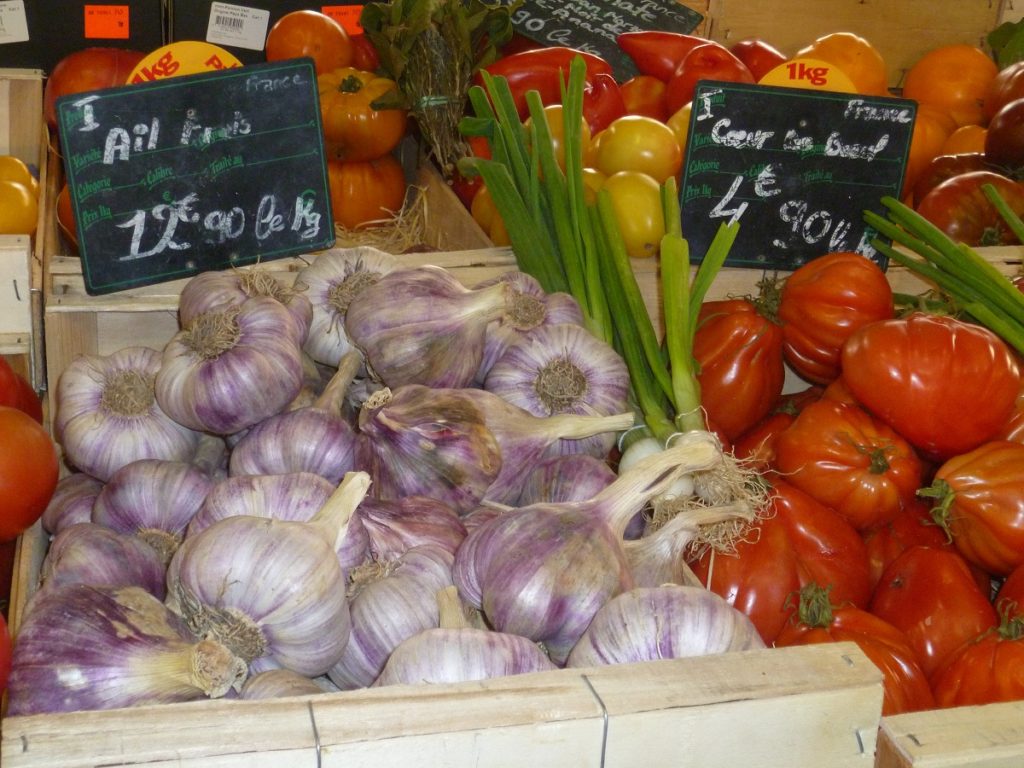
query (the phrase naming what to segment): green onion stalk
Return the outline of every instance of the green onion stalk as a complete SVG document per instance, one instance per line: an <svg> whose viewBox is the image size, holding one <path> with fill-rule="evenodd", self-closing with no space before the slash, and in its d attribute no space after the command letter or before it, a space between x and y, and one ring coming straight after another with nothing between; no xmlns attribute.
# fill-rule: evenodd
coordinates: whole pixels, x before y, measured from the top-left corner
<svg viewBox="0 0 1024 768"><path fill-rule="evenodd" d="M565 171L560 167L539 93L527 93L530 121L521 123L507 81L482 72L484 86L474 86L468 95L474 116L464 118L459 126L464 134L487 137L492 158L467 158L460 163L464 173L479 173L505 223L519 268L535 277L548 292L566 291L579 302L589 331L610 344L623 356L630 374L632 402L637 413L636 427L623 436L623 448L645 437L664 445L677 433L707 429L692 350L698 312L709 287L727 255L739 229L736 223L722 225L691 281L689 247L681 232L677 184L672 177L661 186L666 230L660 244L661 284L665 332L661 340L645 306L607 191L598 191L595 204L585 201L583 169L582 114L585 65L579 57L570 66L567 84L563 86L563 138Z"/></svg>

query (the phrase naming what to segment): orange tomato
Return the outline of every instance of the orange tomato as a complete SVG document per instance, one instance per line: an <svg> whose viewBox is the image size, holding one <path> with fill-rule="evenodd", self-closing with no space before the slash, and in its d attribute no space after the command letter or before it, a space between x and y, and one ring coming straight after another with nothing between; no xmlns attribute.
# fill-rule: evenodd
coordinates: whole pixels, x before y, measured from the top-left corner
<svg viewBox="0 0 1024 768"><path fill-rule="evenodd" d="M480 226L496 246L506 246L510 244L510 239L503 220L486 185L481 185L473 198L471 205L471 214L473 218Z"/></svg>
<svg viewBox="0 0 1024 768"><path fill-rule="evenodd" d="M36 231L38 211L38 201L36 196L30 188L24 184L15 181L5 180L0 180L0 235L33 235Z"/></svg>
<svg viewBox="0 0 1024 768"><path fill-rule="evenodd" d="M644 115L665 122L669 116L666 98L666 85L665 81L650 75L641 74L633 77L621 84L620 88L626 107L627 113Z"/></svg>
<svg viewBox="0 0 1024 768"><path fill-rule="evenodd" d="M987 130L984 126L971 124L959 127L951 133L944 143L939 154L956 154L983 153L985 149L985 141Z"/></svg>
<svg viewBox="0 0 1024 768"><path fill-rule="evenodd" d="M371 160L391 152L399 143L405 134L407 123L407 110L398 107L377 109L373 106L376 101L390 97L397 100L397 85L393 80L351 67L343 67L317 76L324 135L330 155L340 160L353 161Z"/></svg>
<svg viewBox="0 0 1024 768"><path fill-rule="evenodd" d="M864 37L848 32L836 32L821 36L797 52L793 58L812 58L827 62L838 68L853 82L859 93L866 95L889 96L886 64L880 52Z"/></svg>
<svg viewBox="0 0 1024 768"><path fill-rule="evenodd" d="M922 105L918 110L913 130L904 180L903 195L913 188L918 179L928 166L932 159L942 153L942 148L947 140L956 129L955 125L947 113Z"/></svg>
<svg viewBox="0 0 1024 768"><path fill-rule="evenodd" d="M391 220L403 207L407 186L404 171L399 161L391 154L373 160L352 162L328 160L328 178L332 202L332 212L335 223L349 229L358 229Z"/></svg>
<svg viewBox="0 0 1024 768"><path fill-rule="evenodd" d="M983 103L990 87L998 72L998 68L992 58L979 48L965 44L952 44L933 49L916 61L907 72L901 93L905 97L946 112L953 118L957 126L984 123Z"/></svg>
<svg viewBox="0 0 1024 768"><path fill-rule="evenodd" d="M347 32L337 21L323 13L313 10L299 10L284 14L270 29L265 44L265 57L268 62L301 57L312 57L317 75L325 74L333 70L350 66L354 56L352 43Z"/></svg>

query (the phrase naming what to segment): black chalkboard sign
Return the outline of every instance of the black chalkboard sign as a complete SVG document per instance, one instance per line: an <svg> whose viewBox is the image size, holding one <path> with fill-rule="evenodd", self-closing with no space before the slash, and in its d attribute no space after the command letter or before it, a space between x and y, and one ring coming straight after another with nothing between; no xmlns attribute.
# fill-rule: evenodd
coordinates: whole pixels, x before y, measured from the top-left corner
<svg viewBox="0 0 1024 768"><path fill-rule="evenodd" d="M265 261L328 247L335 241L315 73L312 60L304 58L172 78L66 96L57 100L58 127L75 220L86 290L93 295L195 275L199 272Z"/></svg>
<svg viewBox="0 0 1024 768"><path fill-rule="evenodd" d="M879 200L887 194L899 198L916 114L915 101L818 90L700 81L692 103L687 148L680 187L682 227L695 261L702 257L721 223L738 219L741 228L726 265L791 271L810 259L834 250L860 251L885 269L887 261L869 243L877 233L863 222L864 210L886 213Z"/></svg>
<svg viewBox="0 0 1024 768"><path fill-rule="evenodd" d="M513 26L520 34L546 46L567 46L598 55L610 63L618 81L622 82L638 73L633 62L617 45L616 38L620 33L651 30L658 30L688 34L697 28L703 19L701 14L684 6L677 0L528 0L511 13Z"/></svg>

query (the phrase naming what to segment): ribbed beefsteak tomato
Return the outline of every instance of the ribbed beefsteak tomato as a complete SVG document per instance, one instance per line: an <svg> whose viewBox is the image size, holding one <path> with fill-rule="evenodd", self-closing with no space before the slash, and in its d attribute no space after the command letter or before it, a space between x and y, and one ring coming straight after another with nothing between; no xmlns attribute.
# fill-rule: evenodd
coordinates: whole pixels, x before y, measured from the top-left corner
<svg viewBox="0 0 1024 768"><path fill-rule="evenodd" d="M854 332L843 346L841 361L844 382L857 400L932 460L941 461L976 448L1003 428L1012 413L1021 385L1021 370L1010 347L988 329L950 317L915 312L903 317L871 323Z"/></svg>
<svg viewBox="0 0 1024 768"><path fill-rule="evenodd" d="M737 542L733 554L706 553L690 565L701 582L750 618L764 641L770 646L797 607L788 603L791 595L810 582L831 586L831 599L865 608L871 594L865 545L855 530L838 514L774 474L771 478L772 498L769 510L750 535Z"/></svg>
<svg viewBox="0 0 1024 768"><path fill-rule="evenodd" d="M892 429L856 404L822 399L805 407L790 426L775 439L775 467L791 483L843 516L859 531L895 518L903 508L911 504L923 480L923 463L909 443Z"/></svg>

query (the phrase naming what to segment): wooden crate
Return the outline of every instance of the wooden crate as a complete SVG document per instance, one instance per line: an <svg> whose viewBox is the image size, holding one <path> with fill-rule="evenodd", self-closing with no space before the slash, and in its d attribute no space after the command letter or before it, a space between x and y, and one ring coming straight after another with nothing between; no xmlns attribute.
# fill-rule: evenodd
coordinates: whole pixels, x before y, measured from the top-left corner
<svg viewBox="0 0 1024 768"><path fill-rule="evenodd" d="M790 56L820 35L840 31L853 32L866 38L881 52L887 65L890 87L899 87L907 69L928 50L946 44L967 43L985 47L985 36L1005 18L1015 18L1012 0L961 0L937 3L931 0L830 0L709 0L704 35L727 45L748 37L760 37Z"/></svg>
<svg viewBox="0 0 1024 768"><path fill-rule="evenodd" d="M282 768L304 766L359 768L423 765L463 768L570 766L581 768L637 768L641 766L800 768L865 766L872 760L881 704L881 675L853 643L753 651L688 659L540 673L457 685L401 686L262 701L210 701L115 710L6 718L3 722L0 760L6 768L79 768L104 765L192 768Z"/></svg>
<svg viewBox="0 0 1024 768"><path fill-rule="evenodd" d="M44 386L41 322L42 314L42 238L16 235L0 235L0 353L39 390ZM42 109L43 87L42 71L36 70L0 68L0 155L14 155L38 170L41 190L45 190L47 159L47 138ZM41 191L39 221L45 218L45 199Z"/></svg>

